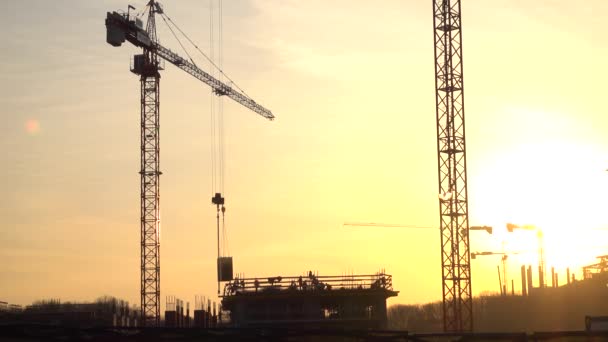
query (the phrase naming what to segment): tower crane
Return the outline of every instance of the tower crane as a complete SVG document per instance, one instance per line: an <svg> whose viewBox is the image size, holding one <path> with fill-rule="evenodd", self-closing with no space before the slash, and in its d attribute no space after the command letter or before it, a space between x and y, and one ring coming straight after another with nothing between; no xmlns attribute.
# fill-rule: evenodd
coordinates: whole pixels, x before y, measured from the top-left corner
<svg viewBox="0 0 608 342"><path fill-rule="evenodd" d="M509 255L519 254L519 252L498 252L485 251L481 252L475 252L471 253L471 258L475 260L478 256L501 255L502 273L502 279L501 276L500 267L498 272L500 287L500 291L502 295L506 295L508 290L507 269L507 261Z"/></svg>
<svg viewBox="0 0 608 342"><path fill-rule="evenodd" d="M142 324L146 326L158 326L160 322L160 243L159 238L160 210L159 180L161 173L159 163L159 92L160 71L164 69L163 60L172 64L209 86L216 95L225 96L267 119L273 120L274 116L271 111L256 102L233 83L227 84L201 69L192 61L184 58L159 43L156 30L155 15L165 18L163 6L155 0L150 0L147 4L147 21L145 26L140 18L130 13L132 6L128 7L127 13L108 12L105 22L107 33L106 42L115 47L119 47L126 41L143 50L142 53L134 56L131 71L140 76L141 106L140 147L141 166L140 170L141 248L141 312ZM216 204L216 198L211 201Z"/></svg>
<svg viewBox="0 0 608 342"><path fill-rule="evenodd" d="M441 247L443 311L443 326L445 332L468 332L473 330L473 314L471 280L466 160L465 124L463 77L461 0L433 0L434 51L436 111L437 148L439 187L439 204Z"/></svg>
<svg viewBox="0 0 608 342"><path fill-rule="evenodd" d="M539 278L539 287L542 288L546 287L546 260L544 250L544 246L543 231L535 225L527 224L522 225L510 223L507 223L506 226L508 233L513 233L515 229L518 229L532 231L536 231L537 241L538 239L538 248Z"/></svg>
<svg viewBox="0 0 608 342"><path fill-rule="evenodd" d="M344 222L342 226L365 227L377 227L400 228L423 229L438 229L438 227L428 226L423 226L403 224L386 223L370 222ZM492 234L494 228L490 226L470 226L469 229L471 231L475 230L476 231L485 231L489 234Z"/></svg>

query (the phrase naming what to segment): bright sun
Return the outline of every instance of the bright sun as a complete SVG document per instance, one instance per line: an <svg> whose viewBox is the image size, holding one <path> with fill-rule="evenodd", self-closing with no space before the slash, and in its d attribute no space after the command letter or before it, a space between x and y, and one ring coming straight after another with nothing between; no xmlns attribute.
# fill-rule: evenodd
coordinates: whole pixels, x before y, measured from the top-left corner
<svg viewBox="0 0 608 342"><path fill-rule="evenodd" d="M469 186L477 201L472 203L471 212L475 213L476 224L487 224L496 227L491 241L477 248L473 237L471 250L484 249L498 251L503 250L522 252L512 259L520 265L538 265L539 253L539 240L535 231L521 230L508 234L505 227L508 222L534 225L543 232L543 243L547 269L554 267L561 272L567 267L574 267L580 273L580 266L594 262L595 256L608 254L608 243L602 243L608 236L607 223L603 213L608 204L608 174L605 170L604 155L591 146L555 141L548 142L522 143L508 153L503 153L493 160L484 162L483 173Z"/></svg>

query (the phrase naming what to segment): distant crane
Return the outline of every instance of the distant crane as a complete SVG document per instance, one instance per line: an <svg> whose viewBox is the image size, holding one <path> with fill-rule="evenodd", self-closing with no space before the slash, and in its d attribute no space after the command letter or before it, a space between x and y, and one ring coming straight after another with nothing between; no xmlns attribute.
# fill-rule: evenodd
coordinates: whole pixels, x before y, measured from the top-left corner
<svg viewBox="0 0 608 342"><path fill-rule="evenodd" d="M473 330L473 316L469 236L466 158L462 40L461 0L433 0L434 48L436 113L438 173L439 181L439 199L443 308L443 326L445 332L469 332Z"/></svg>
<svg viewBox="0 0 608 342"><path fill-rule="evenodd" d="M374 227L396 227L400 228L421 229L438 229L438 227L428 226L411 225L405 224L393 224L387 223L365 222L345 222L344 221L343 226L351 226Z"/></svg>
<svg viewBox="0 0 608 342"><path fill-rule="evenodd" d="M344 222L342 226L353 226L376 227L387 227L391 228L394 227L399 228L422 229L439 229L439 227L414 225L402 224L381 223L373 222ZM470 226L468 230L474 230L485 231L491 235L494 229L490 226Z"/></svg>
<svg viewBox="0 0 608 342"><path fill-rule="evenodd" d="M148 326L158 326L160 322L160 240L159 236L160 214L159 176L162 174L159 166L159 93L160 70L164 70L161 59L169 62L211 87L214 93L219 96L226 96L267 119L274 119L272 112L254 101L232 82L230 85L220 81L198 67L191 59L187 60L160 44L157 39L155 15L166 18L162 7L156 0L150 0L146 7L148 16L145 29L139 16L131 16L130 10L135 8L129 5L127 13L108 12L105 22L107 30L107 43L116 47L127 41L138 47L143 49L143 53L134 56L131 71L140 76L141 89L141 128L140 132L141 146L140 191L141 214L141 308L142 324ZM218 204L220 193L218 198L211 199L214 204Z"/></svg>
<svg viewBox="0 0 608 342"><path fill-rule="evenodd" d="M483 252L475 252L471 253L471 259L475 259L479 256L498 255L502 255L501 259L502 269L502 278L501 273L500 267L498 270L498 274L500 287L500 291L502 295L506 295L508 290L507 269L507 263L508 255L519 254L519 252L497 252L485 251Z"/></svg>
<svg viewBox="0 0 608 342"><path fill-rule="evenodd" d="M542 288L546 287L546 261L544 251L544 235L542 230L534 225L527 224L525 225L520 225L511 223L507 223L506 227L508 232L514 232L515 229L527 230L536 231L538 241L539 269L539 287Z"/></svg>

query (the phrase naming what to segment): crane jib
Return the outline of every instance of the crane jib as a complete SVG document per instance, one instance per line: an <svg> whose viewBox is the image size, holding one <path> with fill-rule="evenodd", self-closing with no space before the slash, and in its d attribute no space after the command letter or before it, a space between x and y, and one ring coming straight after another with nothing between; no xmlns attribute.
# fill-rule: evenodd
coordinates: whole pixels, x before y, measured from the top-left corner
<svg viewBox="0 0 608 342"><path fill-rule="evenodd" d="M273 121L274 117L271 111L258 104L253 100L247 96L237 91L232 87L215 78L192 63L186 60L174 52L166 48L159 44L155 44L156 51L159 57L163 58L211 87L218 96L226 96L238 103L268 119Z"/></svg>
<svg viewBox="0 0 608 342"><path fill-rule="evenodd" d="M135 19L131 20L128 15L115 12L108 12L106 20L107 35L106 39L109 44L116 47L121 46L126 40L136 46L155 50L158 56L190 74L212 88L214 93L220 96L226 96L247 108L270 120L275 118L271 111L258 104L252 99L219 80L169 49L157 43L152 42L148 34L143 28L140 22Z"/></svg>

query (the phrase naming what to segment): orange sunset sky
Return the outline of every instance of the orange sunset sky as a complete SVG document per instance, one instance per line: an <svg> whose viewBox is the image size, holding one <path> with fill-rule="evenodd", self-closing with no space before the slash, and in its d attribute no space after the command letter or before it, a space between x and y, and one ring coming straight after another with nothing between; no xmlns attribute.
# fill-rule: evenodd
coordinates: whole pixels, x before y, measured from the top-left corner
<svg viewBox="0 0 608 342"><path fill-rule="evenodd" d="M435 115L432 7L431 0L334 1L224 0L224 70L255 100L273 111L278 119L269 122L233 102L225 100L227 229L229 252L235 259L235 271L249 276L297 275L312 269L320 274L373 273L385 267L400 295L388 303L421 303L441 299L440 237L438 229L343 227L343 222L352 221L431 226L439 225ZM146 5L144 0L75 1L12 0L3 2L0 62L0 190L0 300L25 305L37 299L90 300L107 293L139 304L139 79L129 71L129 58L139 51L128 43L117 49L105 43L105 12ZM608 252L608 150L606 92L608 49L605 24L608 2L601 0L572 1L562 0L462 0L470 224L495 226L495 235L471 231L471 251L512 251L524 252L509 258L509 276L520 290L519 265L538 263L536 238L533 232L506 233L505 223L533 224L543 229L548 267L555 266L563 283L567 266L581 278L581 266ZM161 80L161 297L173 295L193 303L194 295L215 296L215 209L211 204L209 88L168 63ZM206 52L209 48L209 0L164 1L166 13ZM487 256L472 260L473 294L499 290L496 269L500 256ZM179 46L159 19L160 43L180 52Z"/></svg>

